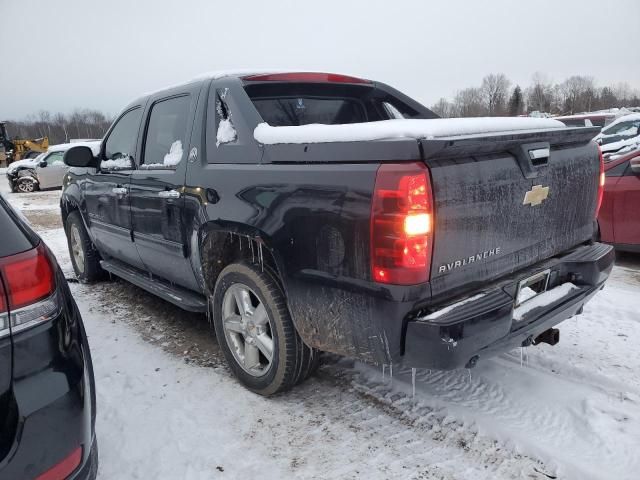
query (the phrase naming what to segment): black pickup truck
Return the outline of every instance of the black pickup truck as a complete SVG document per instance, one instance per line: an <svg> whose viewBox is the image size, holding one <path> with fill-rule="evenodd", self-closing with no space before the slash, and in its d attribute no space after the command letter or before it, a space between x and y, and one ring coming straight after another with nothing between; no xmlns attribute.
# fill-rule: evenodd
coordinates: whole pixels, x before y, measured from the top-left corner
<svg viewBox="0 0 640 480"><path fill-rule="evenodd" d="M64 182L61 209L76 275L85 282L102 278L106 270L187 310L207 312L230 367L244 385L265 396L287 389L308 377L318 364L318 352L327 351L373 363L438 369L471 368L477 361L518 346L558 342L556 324L581 312L584 304L604 286L615 256L611 247L593 242L594 222L602 194L602 158L593 139L598 128L570 128L550 119L440 119L422 105L382 83L342 75L296 72L261 74L215 74L144 96L128 105L104 137L98 157L82 145L66 151L65 162L72 167Z"/></svg>

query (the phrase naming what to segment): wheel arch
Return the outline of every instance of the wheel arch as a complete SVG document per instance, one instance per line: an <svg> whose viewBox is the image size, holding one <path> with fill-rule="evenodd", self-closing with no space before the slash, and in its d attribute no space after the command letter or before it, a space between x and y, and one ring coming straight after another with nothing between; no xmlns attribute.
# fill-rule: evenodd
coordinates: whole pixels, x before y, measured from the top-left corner
<svg viewBox="0 0 640 480"><path fill-rule="evenodd" d="M69 214L75 211L79 211L81 216L82 217L86 227L87 227L81 206L80 197L80 192L78 186L73 183L63 190L63 192L60 201L61 214L63 225L65 225Z"/></svg>
<svg viewBox="0 0 640 480"><path fill-rule="evenodd" d="M283 276L283 265L281 256L273 247L273 243L268 235L255 227L234 222L209 222L201 227L199 237L199 266L207 295L211 293L222 270L230 264L243 261L259 265L270 272L277 281L286 297L286 288Z"/></svg>

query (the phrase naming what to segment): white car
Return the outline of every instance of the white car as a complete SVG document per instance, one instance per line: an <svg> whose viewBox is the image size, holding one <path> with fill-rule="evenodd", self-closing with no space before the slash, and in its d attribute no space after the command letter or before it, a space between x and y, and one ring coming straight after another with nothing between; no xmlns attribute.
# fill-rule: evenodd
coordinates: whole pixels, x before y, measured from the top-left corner
<svg viewBox="0 0 640 480"><path fill-rule="evenodd" d="M601 133L595 137L596 142L600 144L603 153L622 153L635 149L640 142L640 113L634 113L620 117L609 125L602 129Z"/></svg>
<svg viewBox="0 0 640 480"><path fill-rule="evenodd" d="M35 158L22 160L12 163L7 169L6 175L12 192L19 192L28 193L40 189L45 189L58 188L62 187L63 179L69 168L63 161L64 152L73 146L84 145L90 147L97 156L100 146L100 141L92 141L94 142L70 143L50 146L48 150Z"/></svg>

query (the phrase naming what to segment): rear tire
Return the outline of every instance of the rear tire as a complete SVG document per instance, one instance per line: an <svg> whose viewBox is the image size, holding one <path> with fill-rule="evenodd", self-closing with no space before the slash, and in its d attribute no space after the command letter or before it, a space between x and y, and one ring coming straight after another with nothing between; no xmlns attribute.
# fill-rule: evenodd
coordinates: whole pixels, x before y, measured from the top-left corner
<svg viewBox="0 0 640 480"><path fill-rule="evenodd" d="M87 283L103 279L105 276L105 272L100 265L100 255L89 237L79 212L77 210L70 213L67 218L65 225L68 246L72 264L76 276L80 282Z"/></svg>
<svg viewBox="0 0 640 480"><path fill-rule="evenodd" d="M289 389L309 376L317 362L317 354L311 355L312 350L304 344L294 327L282 290L272 274L252 264L236 263L228 266L221 272L215 286L212 299L213 307L213 322L218 342L230 368L241 383L251 391L264 396L269 396Z"/></svg>

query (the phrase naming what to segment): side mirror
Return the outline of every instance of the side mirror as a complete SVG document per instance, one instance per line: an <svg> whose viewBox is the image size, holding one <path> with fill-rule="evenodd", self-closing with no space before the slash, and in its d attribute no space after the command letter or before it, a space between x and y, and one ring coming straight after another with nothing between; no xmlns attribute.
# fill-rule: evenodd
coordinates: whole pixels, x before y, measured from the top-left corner
<svg viewBox="0 0 640 480"><path fill-rule="evenodd" d="M637 175L640 175L640 156L634 158L630 160L630 167L632 172Z"/></svg>
<svg viewBox="0 0 640 480"><path fill-rule="evenodd" d="M40 161L38 165L40 168L44 168L47 167L48 164L47 163L44 159L43 161Z"/></svg>
<svg viewBox="0 0 640 480"><path fill-rule="evenodd" d="M93 154L92 150L86 146L77 146L69 149L64 153L63 160L66 165L73 167L90 167L99 168L99 161Z"/></svg>

